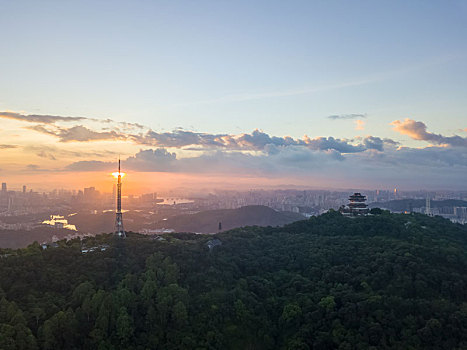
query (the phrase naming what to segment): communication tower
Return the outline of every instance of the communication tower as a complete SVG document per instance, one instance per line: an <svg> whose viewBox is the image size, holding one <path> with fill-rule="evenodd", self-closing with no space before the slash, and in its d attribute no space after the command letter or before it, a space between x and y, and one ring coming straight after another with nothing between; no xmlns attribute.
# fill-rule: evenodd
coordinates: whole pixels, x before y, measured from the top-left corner
<svg viewBox="0 0 467 350"><path fill-rule="evenodd" d="M115 235L122 238L125 238L126 236L123 225L123 221L121 207L121 190L122 184L121 180L122 176L120 165L120 157L119 159L119 163L117 177L118 180L117 185L117 207L116 212L115 231Z"/></svg>

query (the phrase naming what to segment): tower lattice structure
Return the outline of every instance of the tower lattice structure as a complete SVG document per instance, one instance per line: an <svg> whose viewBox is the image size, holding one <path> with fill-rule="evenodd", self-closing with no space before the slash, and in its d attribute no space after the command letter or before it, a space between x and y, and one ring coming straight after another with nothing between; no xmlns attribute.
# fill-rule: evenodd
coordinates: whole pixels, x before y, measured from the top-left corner
<svg viewBox="0 0 467 350"><path fill-rule="evenodd" d="M122 186L121 177L120 158L119 160L118 174L117 191L117 207L116 211L115 230L115 235L124 238L126 237L126 234L124 230L123 224L123 220L121 208L121 190Z"/></svg>

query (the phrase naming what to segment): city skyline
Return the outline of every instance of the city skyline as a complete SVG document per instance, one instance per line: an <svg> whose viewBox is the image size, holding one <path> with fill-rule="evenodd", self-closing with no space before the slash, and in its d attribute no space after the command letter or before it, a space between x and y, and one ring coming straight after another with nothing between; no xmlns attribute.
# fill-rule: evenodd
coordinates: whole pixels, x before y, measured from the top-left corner
<svg viewBox="0 0 467 350"><path fill-rule="evenodd" d="M320 189L403 189L466 190L467 158L467 85L464 80L467 73L467 7L465 2L420 1L377 4L365 1L325 3L296 1L288 4L273 1L222 3L208 1L167 3L143 1L135 5L127 1L116 1L111 4L88 2L73 3L19 1L2 3L1 19L10 30L0 34L9 52L0 57L0 73L5 83L0 86L0 180L18 188L24 185L41 190L81 188L92 186L107 191L111 188L113 165L120 155L129 175L124 186L131 192L142 193L163 188L253 188L296 187Z"/></svg>

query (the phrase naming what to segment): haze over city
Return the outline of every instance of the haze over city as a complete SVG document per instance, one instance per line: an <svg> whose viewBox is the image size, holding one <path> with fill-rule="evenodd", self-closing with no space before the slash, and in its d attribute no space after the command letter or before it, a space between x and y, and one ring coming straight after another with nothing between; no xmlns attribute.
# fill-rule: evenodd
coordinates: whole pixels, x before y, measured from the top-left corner
<svg viewBox="0 0 467 350"><path fill-rule="evenodd" d="M4 83L0 85L0 180L17 189L24 185L44 192L56 188L75 189L93 186L104 192L111 192L117 159L120 155L125 173L125 190L135 194L179 188L238 189L267 188L449 190L466 190L467 158L467 83L466 3L462 1L445 2L334 2L326 3L297 1L292 5L275 1L243 2L164 2L142 1L136 6L129 2L16 2L2 2L1 20L6 29L0 35L8 54L0 55L0 74Z"/></svg>

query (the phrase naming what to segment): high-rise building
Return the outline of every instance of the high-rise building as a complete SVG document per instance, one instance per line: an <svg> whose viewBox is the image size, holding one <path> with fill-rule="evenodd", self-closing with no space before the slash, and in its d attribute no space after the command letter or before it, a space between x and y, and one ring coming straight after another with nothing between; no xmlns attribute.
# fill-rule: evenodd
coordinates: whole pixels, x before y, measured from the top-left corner
<svg viewBox="0 0 467 350"><path fill-rule="evenodd" d="M427 195L426 199L425 214L427 215L431 215L431 206L430 199Z"/></svg>
<svg viewBox="0 0 467 350"><path fill-rule="evenodd" d="M22 190L23 194L27 193L26 192L26 188L27 189L26 185L23 185Z"/></svg>
<svg viewBox="0 0 467 350"><path fill-rule="evenodd" d="M99 198L99 191L96 190L95 187L87 187L89 188L84 188L83 197L85 202L91 203L97 201Z"/></svg>
<svg viewBox="0 0 467 350"><path fill-rule="evenodd" d="M5 193L7 192L7 184L6 183L2 183L2 192Z"/></svg>

